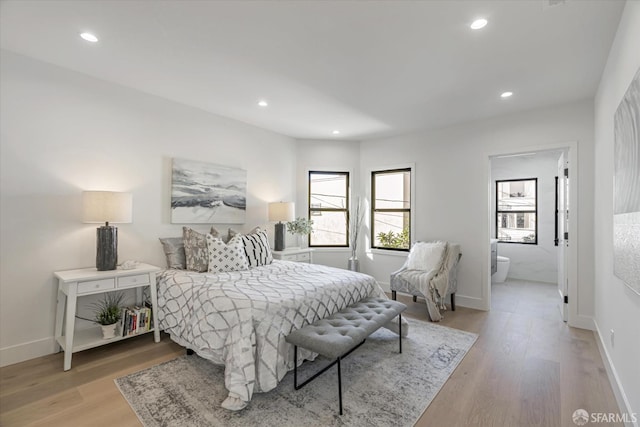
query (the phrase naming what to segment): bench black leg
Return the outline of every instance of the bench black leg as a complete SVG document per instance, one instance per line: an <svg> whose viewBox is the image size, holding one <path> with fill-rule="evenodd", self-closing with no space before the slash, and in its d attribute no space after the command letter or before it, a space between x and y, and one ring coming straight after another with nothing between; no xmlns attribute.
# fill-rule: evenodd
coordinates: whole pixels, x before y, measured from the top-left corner
<svg viewBox="0 0 640 427"><path fill-rule="evenodd" d="M339 356L337 359L338 380L339 401L339 409L340 415L343 415L342 394L341 383L341 362L340 364L341 359Z"/></svg>
<svg viewBox="0 0 640 427"><path fill-rule="evenodd" d="M366 340L364 340L346 353L335 360L326 366L321 370L300 384L298 384L297 367L297 350L298 346L294 345L294 389L298 390L306 385L333 366L337 364L338 372L339 406L341 416L343 413L342 397L341 376L341 359L345 358L355 350L365 343Z"/></svg>
<svg viewBox="0 0 640 427"><path fill-rule="evenodd" d="M190 356L194 354L194 350L191 349L187 349L186 352L186 354Z"/></svg>
<svg viewBox="0 0 640 427"><path fill-rule="evenodd" d="M399 352L401 355L402 351L402 319L401 314L398 315L399 323Z"/></svg>
<svg viewBox="0 0 640 427"><path fill-rule="evenodd" d="M396 300L396 291L392 290L391 293L392 291L392 300Z"/></svg>
<svg viewBox="0 0 640 427"><path fill-rule="evenodd" d="M451 310L454 311L455 311L455 293L452 293L451 296Z"/></svg>
<svg viewBox="0 0 640 427"><path fill-rule="evenodd" d="M297 346L294 346L294 389L297 390L298 390L297 379Z"/></svg>

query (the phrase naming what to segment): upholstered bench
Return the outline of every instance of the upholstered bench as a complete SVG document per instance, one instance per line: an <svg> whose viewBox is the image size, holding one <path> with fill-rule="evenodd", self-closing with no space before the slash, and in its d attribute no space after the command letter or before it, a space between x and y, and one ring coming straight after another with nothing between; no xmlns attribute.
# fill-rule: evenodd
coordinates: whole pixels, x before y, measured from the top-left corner
<svg viewBox="0 0 640 427"><path fill-rule="evenodd" d="M293 332L286 337L286 341L294 345L294 388L298 390L319 376L335 364L337 365L340 416L343 412L342 405L341 372L340 364L341 360L365 342L367 337L397 316L399 328L399 353L402 353L402 334L401 313L406 309L406 305L396 301L380 298L370 297L352 305L326 318L317 321ZM327 366L299 385L297 375L297 353L298 346L334 360Z"/></svg>

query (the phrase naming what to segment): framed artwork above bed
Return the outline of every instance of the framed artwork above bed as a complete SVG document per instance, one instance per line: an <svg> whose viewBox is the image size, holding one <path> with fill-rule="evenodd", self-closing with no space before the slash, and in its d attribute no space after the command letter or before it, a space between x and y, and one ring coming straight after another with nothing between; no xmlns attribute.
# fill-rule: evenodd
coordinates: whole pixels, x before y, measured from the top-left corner
<svg viewBox="0 0 640 427"><path fill-rule="evenodd" d="M247 172L242 169L189 160L174 158L172 164L171 223L178 224L218 223L227 224L244 224L246 219L246 202Z"/></svg>

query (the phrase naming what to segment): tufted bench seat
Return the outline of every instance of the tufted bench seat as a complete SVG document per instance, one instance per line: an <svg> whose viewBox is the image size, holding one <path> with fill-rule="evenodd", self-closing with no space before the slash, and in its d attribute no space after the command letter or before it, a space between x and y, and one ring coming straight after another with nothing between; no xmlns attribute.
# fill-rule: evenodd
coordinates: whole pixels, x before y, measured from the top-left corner
<svg viewBox="0 0 640 427"><path fill-rule="evenodd" d="M407 306L397 301L380 298L370 297L352 305L326 318L317 321L293 332L286 337L286 341L294 345L294 386L297 391L335 364L338 366L338 380L340 413L342 416L342 398L340 361L363 343L368 336L397 316L399 324L399 352L402 353L402 337L401 314ZM298 346L335 360L319 372L298 386L297 378L297 350Z"/></svg>

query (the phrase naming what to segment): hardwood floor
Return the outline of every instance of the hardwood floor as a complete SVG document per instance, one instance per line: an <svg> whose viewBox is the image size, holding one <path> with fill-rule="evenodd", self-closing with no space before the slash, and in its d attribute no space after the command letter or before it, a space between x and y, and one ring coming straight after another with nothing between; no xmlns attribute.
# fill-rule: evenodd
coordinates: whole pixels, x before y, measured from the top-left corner
<svg viewBox="0 0 640 427"><path fill-rule="evenodd" d="M595 339L594 332L568 327L561 319L556 299L558 294L555 285L518 281L492 285L492 310L485 313L456 306L456 312L446 312L442 325L478 333L478 340L419 420L415 426L438 426L442 425L465 426L575 426L572 419L573 411L582 408L589 412L619 412ZM420 310L408 297L404 302L411 305L411 311Z"/></svg>
<svg viewBox="0 0 640 427"><path fill-rule="evenodd" d="M478 333L478 340L416 424L420 426L574 426L571 416L576 409L582 408L590 412L619 412L592 332L570 328L561 321L555 305L555 287L548 285L523 282L510 282L493 286L493 311L484 312L458 307L455 312L446 312L442 325ZM62 352L6 367L0 369L0 426L140 426L138 419L116 387L113 379L171 359L184 354L184 350L163 334L161 343L155 344L150 334L74 354L72 369L64 373ZM420 299L414 304L410 297L398 297L409 306L407 315L426 320L426 308Z"/></svg>

